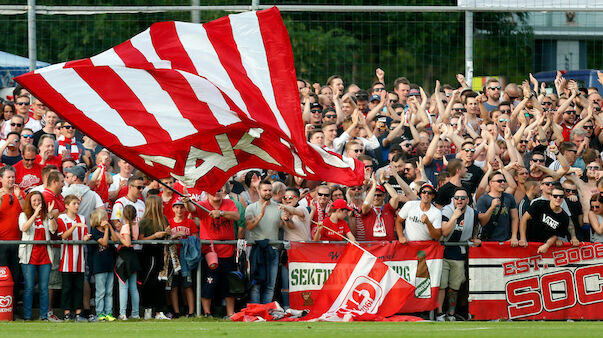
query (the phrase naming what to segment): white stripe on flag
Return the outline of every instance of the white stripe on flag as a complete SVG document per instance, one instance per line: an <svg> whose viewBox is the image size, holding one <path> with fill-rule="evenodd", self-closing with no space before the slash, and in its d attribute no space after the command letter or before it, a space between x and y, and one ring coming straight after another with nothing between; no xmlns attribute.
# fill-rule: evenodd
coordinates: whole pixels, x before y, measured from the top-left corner
<svg viewBox="0 0 603 338"><path fill-rule="evenodd" d="M368 253L364 252L360 259L356 263L355 267L352 272L348 277L346 283L333 303L329 310L324 313L326 314L334 313L341 307L357 277L362 276L368 276L373 267L376 262L376 257Z"/></svg>
<svg viewBox="0 0 603 338"><path fill-rule="evenodd" d="M116 73L128 86L141 102L147 112L153 115L161 127L168 132L172 140L176 140L197 133L197 130L189 120L183 117L180 111L170 96L159 84L154 77L145 70L121 67L111 67Z"/></svg>
<svg viewBox="0 0 603 338"><path fill-rule="evenodd" d="M148 62L153 64L156 69L171 69L171 62L167 60L162 60L158 55L153 45L152 40L150 34L150 28L133 37L130 41L133 47L137 49L144 56Z"/></svg>
<svg viewBox="0 0 603 338"><path fill-rule="evenodd" d="M207 103L217 121L221 124L227 126L241 121L237 113L231 111L221 92L210 82L202 77L191 74L190 73L178 70L178 71L188 82L195 94L198 100Z"/></svg>
<svg viewBox="0 0 603 338"><path fill-rule="evenodd" d="M182 45L196 69L198 75L204 77L227 94L238 107L250 118L251 117L239 91L235 87L226 71L222 65L214 48L208 38L207 33L202 25L180 22L176 22L175 25L178 36Z"/></svg>
<svg viewBox="0 0 603 338"><path fill-rule="evenodd" d="M91 62L96 66L117 66L124 67L125 64L115 51L113 47L111 49L94 56L90 58Z"/></svg>
<svg viewBox="0 0 603 338"><path fill-rule="evenodd" d="M54 64L50 66L38 69L35 70L34 73L39 74L45 73L46 72L53 71L61 69L65 66L66 62L64 62L62 63Z"/></svg>
<svg viewBox="0 0 603 338"><path fill-rule="evenodd" d="M233 37L241 56L241 60L249 78L260 90L264 98L268 104L280 127L288 137L291 137L291 133L277 106L271 81L270 71L268 65L266 53L262 37L256 12L248 12L228 16L231 23Z"/></svg>
<svg viewBox="0 0 603 338"><path fill-rule="evenodd" d="M132 147L142 145L147 143L143 135L136 129L126 124L119 113L108 105L71 67L66 69L44 72L40 74L49 84L55 90L84 114L89 118L99 124L110 133L116 136L123 145Z"/></svg>

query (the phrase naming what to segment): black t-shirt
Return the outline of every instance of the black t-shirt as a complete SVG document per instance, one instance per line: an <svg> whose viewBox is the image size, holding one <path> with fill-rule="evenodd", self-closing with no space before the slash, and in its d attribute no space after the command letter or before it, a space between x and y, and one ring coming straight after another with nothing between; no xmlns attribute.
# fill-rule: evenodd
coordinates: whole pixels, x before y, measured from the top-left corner
<svg viewBox="0 0 603 338"><path fill-rule="evenodd" d="M567 230L567 226L569 222L570 218L565 211L561 210L559 213L555 213L550 206L550 201L544 200L539 200L533 202L527 211L532 218L528 221L527 236L528 241L533 242L545 242L553 236L562 236Z"/></svg>
<svg viewBox="0 0 603 338"><path fill-rule="evenodd" d="M434 203L439 205L443 207L449 204L450 204L451 200L454 195L455 191L458 187L452 183L448 182L438 189L437 192L436 199L435 197Z"/></svg>
<svg viewBox="0 0 603 338"><path fill-rule="evenodd" d="M580 201L575 201L575 202L568 200L570 199L565 199L566 202L571 213L570 217L576 229L580 229L582 226L579 221L579 216L583 214L583 210ZM578 237L579 240L589 242L591 238L582 238ZM568 239L570 239L569 232L565 231L567 232L563 235ZM577 236L580 236L580 231L576 231Z"/></svg>
<svg viewBox="0 0 603 338"><path fill-rule="evenodd" d="M115 263L116 250L114 245L110 244L106 247L99 245L91 245L87 247L91 250L92 256L92 270L93 274L108 272L113 272ZM104 232L99 231L95 228L91 228L91 236L92 240L98 241L104 237Z"/></svg>
<svg viewBox="0 0 603 338"><path fill-rule="evenodd" d="M467 167L467 171L466 175L462 180L462 184L469 192L470 194L474 194L485 172L479 167L472 163L471 165Z"/></svg>

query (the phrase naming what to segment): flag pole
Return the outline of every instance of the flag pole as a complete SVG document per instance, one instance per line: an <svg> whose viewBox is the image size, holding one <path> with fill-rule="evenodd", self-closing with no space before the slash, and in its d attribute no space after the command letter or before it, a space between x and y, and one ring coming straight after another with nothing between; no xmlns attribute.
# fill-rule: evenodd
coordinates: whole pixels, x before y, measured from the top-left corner
<svg viewBox="0 0 603 338"><path fill-rule="evenodd" d="M164 187L170 190L178 195L182 197L189 198L189 202L190 202L195 206L200 209L208 213L210 212L208 209L200 205L193 200L188 197L190 196L186 196L182 193L173 188L174 187L169 186L158 179L157 182L163 186Z"/></svg>
<svg viewBox="0 0 603 338"><path fill-rule="evenodd" d="M320 222L312 221L312 223L314 223L325 228L330 231L342 238L349 243L355 246L365 252L369 254L375 256L367 250L363 248L358 244L356 242L352 241L345 236L340 234L340 233L326 226Z"/></svg>

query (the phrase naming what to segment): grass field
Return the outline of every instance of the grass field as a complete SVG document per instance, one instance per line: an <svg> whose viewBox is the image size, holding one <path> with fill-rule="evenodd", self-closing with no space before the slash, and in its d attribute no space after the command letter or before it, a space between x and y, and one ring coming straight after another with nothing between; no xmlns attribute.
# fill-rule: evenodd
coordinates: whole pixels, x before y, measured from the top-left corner
<svg viewBox="0 0 603 338"><path fill-rule="evenodd" d="M382 337L391 336L430 337L434 336L457 337L475 336L486 337L573 337L578 335L582 337L601 336L603 331L603 322L447 322L443 323L429 322L414 323L372 322L338 323L293 323L289 322L251 323L241 323L213 320L182 320L167 321L96 323L60 323L56 324L37 322L26 322L0 323L0 337L9 337L95 336L136 337L142 338L160 336L167 337L198 336L227 336L244 338L259 337L287 337L291 338L308 337Z"/></svg>

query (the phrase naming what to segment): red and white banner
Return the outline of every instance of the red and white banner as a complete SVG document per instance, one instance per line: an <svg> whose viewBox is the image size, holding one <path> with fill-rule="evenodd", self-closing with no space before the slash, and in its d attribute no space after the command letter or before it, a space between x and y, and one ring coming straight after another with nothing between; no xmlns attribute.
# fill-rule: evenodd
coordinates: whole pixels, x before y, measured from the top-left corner
<svg viewBox="0 0 603 338"><path fill-rule="evenodd" d="M413 242L403 245L397 242L362 243L361 246L367 250L390 267L407 282L418 287L401 309L399 313L411 313L431 310L437 308L437 299L441 274L443 251L443 247L439 242L427 241L425 242ZM291 242L291 247L288 251L289 283L289 295L291 308L298 309L310 309L318 302L322 302L320 293L321 289L335 268L337 262L344 250L346 244L306 243ZM416 286L417 282L423 280L429 287ZM421 272L417 275L417 266Z"/></svg>
<svg viewBox="0 0 603 338"><path fill-rule="evenodd" d="M404 280L394 271L373 255L351 244L347 244L334 269L320 291L319 295L304 320L316 319L326 321L372 320L376 318L385 318L396 314L414 292L415 287Z"/></svg>
<svg viewBox="0 0 603 338"><path fill-rule="evenodd" d="M359 185L364 179L364 167L360 161L344 161L339 157L307 142L305 136L292 52L289 36L278 10L275 8L230 15L202 25L182 22L160 22L125 42L91 58L57 64L19 76L15 80L57 113L83 132L144 172L156 178L173 176L187 184L212 192L218 189L235 173L245 168L261 168L285 171L310 180L328 181L348 185Z"/></svg>
<svg viewBox="0 0 603 338"><path fill-rule="evenodd" d="M537 249L543 243L530 243L527 248L511 248L509 244L483 243L481 247L471 247L469 253L469 311L475 320L507 319L519 320L550 319L603 319L603 243L584 243L579 247L572 247L568 244L562 247L553 247L545 254L538 254Z"/></svg>

